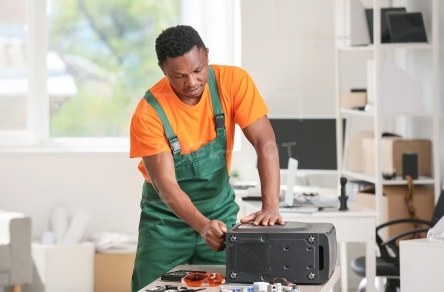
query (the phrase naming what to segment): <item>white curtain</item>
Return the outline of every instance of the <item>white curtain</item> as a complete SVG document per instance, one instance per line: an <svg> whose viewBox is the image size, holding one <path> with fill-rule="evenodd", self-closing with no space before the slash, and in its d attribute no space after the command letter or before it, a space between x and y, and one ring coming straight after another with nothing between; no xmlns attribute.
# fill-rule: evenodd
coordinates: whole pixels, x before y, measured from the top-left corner
<svg viewBox="0 0 444 292"><path fill-rule="evenodd" d="M209 48L209 52L210 63L232 65L240 66L241 46L241 31L240 8L240 0L182 0L182 24L192 25L200 34L205 44Z"/></svg>

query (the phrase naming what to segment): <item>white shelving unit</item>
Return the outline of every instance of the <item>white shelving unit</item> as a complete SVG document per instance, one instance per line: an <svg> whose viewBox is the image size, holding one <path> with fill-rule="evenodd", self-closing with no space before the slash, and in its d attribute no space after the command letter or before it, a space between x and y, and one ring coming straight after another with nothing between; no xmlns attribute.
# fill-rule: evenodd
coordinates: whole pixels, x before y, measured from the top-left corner
<svg viewBox="0 0 444 292"><path fill-rule="evenodd" d="M439 0L406 0L402 1L390 0L336 0L335 14L336 28L335 72L338 145L338 176L344 176L352 179L366 181L375 185L376 212L381 210L381 198L384 185L403 185L408 183L401 176L401 172L397 171L398 178L391 180L386 180L382 178L381 134L386 131L394 132L400 134L405 138L423 138L432 140L432 177L419 177L413 184L433 185L436 201L440 193L439 140L439 124L440 116L439 93L438 8ZM342 129L340 119L347 117L348 127L358 124L366 124L374 131L375 175L350 171L345 169L343 157ZM384 7L406 7L407 12L418 11L422 13L427 35L428 43L381 43L381 34L380 9ZM397 112L395 108L384 108L382 104L387 104L383 97L383 90L390 78L382 78L386 60L396 64L414 77L421 86L423 99L419 101L425 104L423 109ZM374 104L369 111L345 109L340 108L340 99L343 92L350 90L353 86L360 88L367 87L368 100ZM357 35L355 27L362 27L362 17L365 21L365 12L360 16L347 14L358 12L362 7L373 8L373 44L355 46L349 45L353 42L352 37ZM372 60L372 70L368 70L368 66L366 60ZM354 67L347 75L344 66ZM427 124L423 131L419 128L422 124ZM360 63L361 69L356 69ZM401 99L400 102L410 102ZM407 88L411 84L405 84ZM357 60L355 65L353 60Z"/></svg>

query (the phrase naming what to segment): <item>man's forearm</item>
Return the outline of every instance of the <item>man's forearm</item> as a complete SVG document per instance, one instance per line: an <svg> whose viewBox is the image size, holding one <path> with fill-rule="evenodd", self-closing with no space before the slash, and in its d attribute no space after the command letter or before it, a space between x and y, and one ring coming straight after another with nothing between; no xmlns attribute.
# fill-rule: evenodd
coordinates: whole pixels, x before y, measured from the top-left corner
<svg viewBox="0 0 444 292"><path fill-rule="evenodd" d="M159 195L161 199L170 209L174 214L186 222L194 229L200 234L201 234L203 226L210 221L210 220L203 215L194 205L188 195L184 192L178 187L172 186L168 186L170 187L165 187L159 190Z"/></svg>
<svg viewBox="0 0 444 292"><path fill-rule="evenodd" d="M258 145L258 170L261 183L262 200L263 208L267 208L278 209L279 202L280 196L280 176L279 159L275 143L266 143L269 145Z"/></svg>

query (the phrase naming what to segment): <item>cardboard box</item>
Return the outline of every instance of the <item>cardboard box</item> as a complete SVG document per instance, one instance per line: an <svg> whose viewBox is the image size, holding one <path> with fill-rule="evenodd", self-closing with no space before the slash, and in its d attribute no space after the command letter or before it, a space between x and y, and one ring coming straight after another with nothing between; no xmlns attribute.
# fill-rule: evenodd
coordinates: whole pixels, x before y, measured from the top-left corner
<svg viewBox="0 0 444 292"><path fill-rule="evenodd" d="M131 283L133 268L134 267L135 253L124 254L114 253L96 253L95 255L94 280L95 292L120 292L131 291Z"/></svg>
<svg viewBox="0 0 444 292"><path fill-rule="evenodd" d="M347 141L347 158L346 167L349 171L362 172L364 171L364 155L363 142L364 138L373 138L374 134L372 131L363 131L356 134L350 136Z"/></svg>
<svg viewBox="0 0 444 292"><path fill-rule="evenodd" d="M404 197L408 191L408 185L387 185L383 187L383 193L380 213L381 223L383 223L397 219L411 218L410 217ZM416 210L416 214L419 219L430 221L432 217L435 208L434 199L434 190L433 185L415 185L413 192L413 204ZM358 192L356 195L356 201L358 204L372 209L376 209L376 200L373 187L364 191ZM397 224L397 225L381 229L381 235L386 239L394 235L414 228L414 224Z"/></svg>
<svg viewBox="0 0 444 292"><path fill-rule="evenodd" d="M382 157L381 162L381 168L382 172L389 172L396 171L396 176L402 176L402 153L417 153L418 157L418 175L421 176L432 177L432 162L431 164L432 148L431 141L424 139L405 139L397 137L383 137L381 140L381 153ZM363 139L364 159L364 173L375 174L375 150L373 137L366 137Z"/></svg>
<svg viewBox="0 0 444 292"><path fill-rule="evenodd" d="M347 109L351 109L354 107L362 107L366 105L367 103L367 93L365 92L346 92L341 94L340 99L340 104L341 108Z"/></svg>

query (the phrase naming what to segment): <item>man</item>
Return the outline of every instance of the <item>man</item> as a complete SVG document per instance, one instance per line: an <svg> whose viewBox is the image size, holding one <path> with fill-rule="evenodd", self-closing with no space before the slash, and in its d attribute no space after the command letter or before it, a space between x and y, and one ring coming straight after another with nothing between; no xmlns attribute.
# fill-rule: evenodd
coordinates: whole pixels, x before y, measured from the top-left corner
<svg viewBox="0 0 444 292"><path fill-rule="evenodd" d="M139 167L145 179L142 196L138 246L133 274L132 291L138 291L167 271L179 264L221 264L225 262L224 244L226 229L235 224L239 207L234 200L235 194L229 183L229 173L234 136L234 124L239 124L245 135L255 148L258 156L258 166L262 190L262 210L241 219L241 222L266 225L284 224L278 208L280 179L279 172L279 162L273 130L266 115L268 110L250 76L242 69L231 66L209 65L207 49L199 35L192 27L180 25L165 30L157 37L155 46L159 65L165 76L146 93L139 103L131 121L131 157L143 157Z"/></svg>

